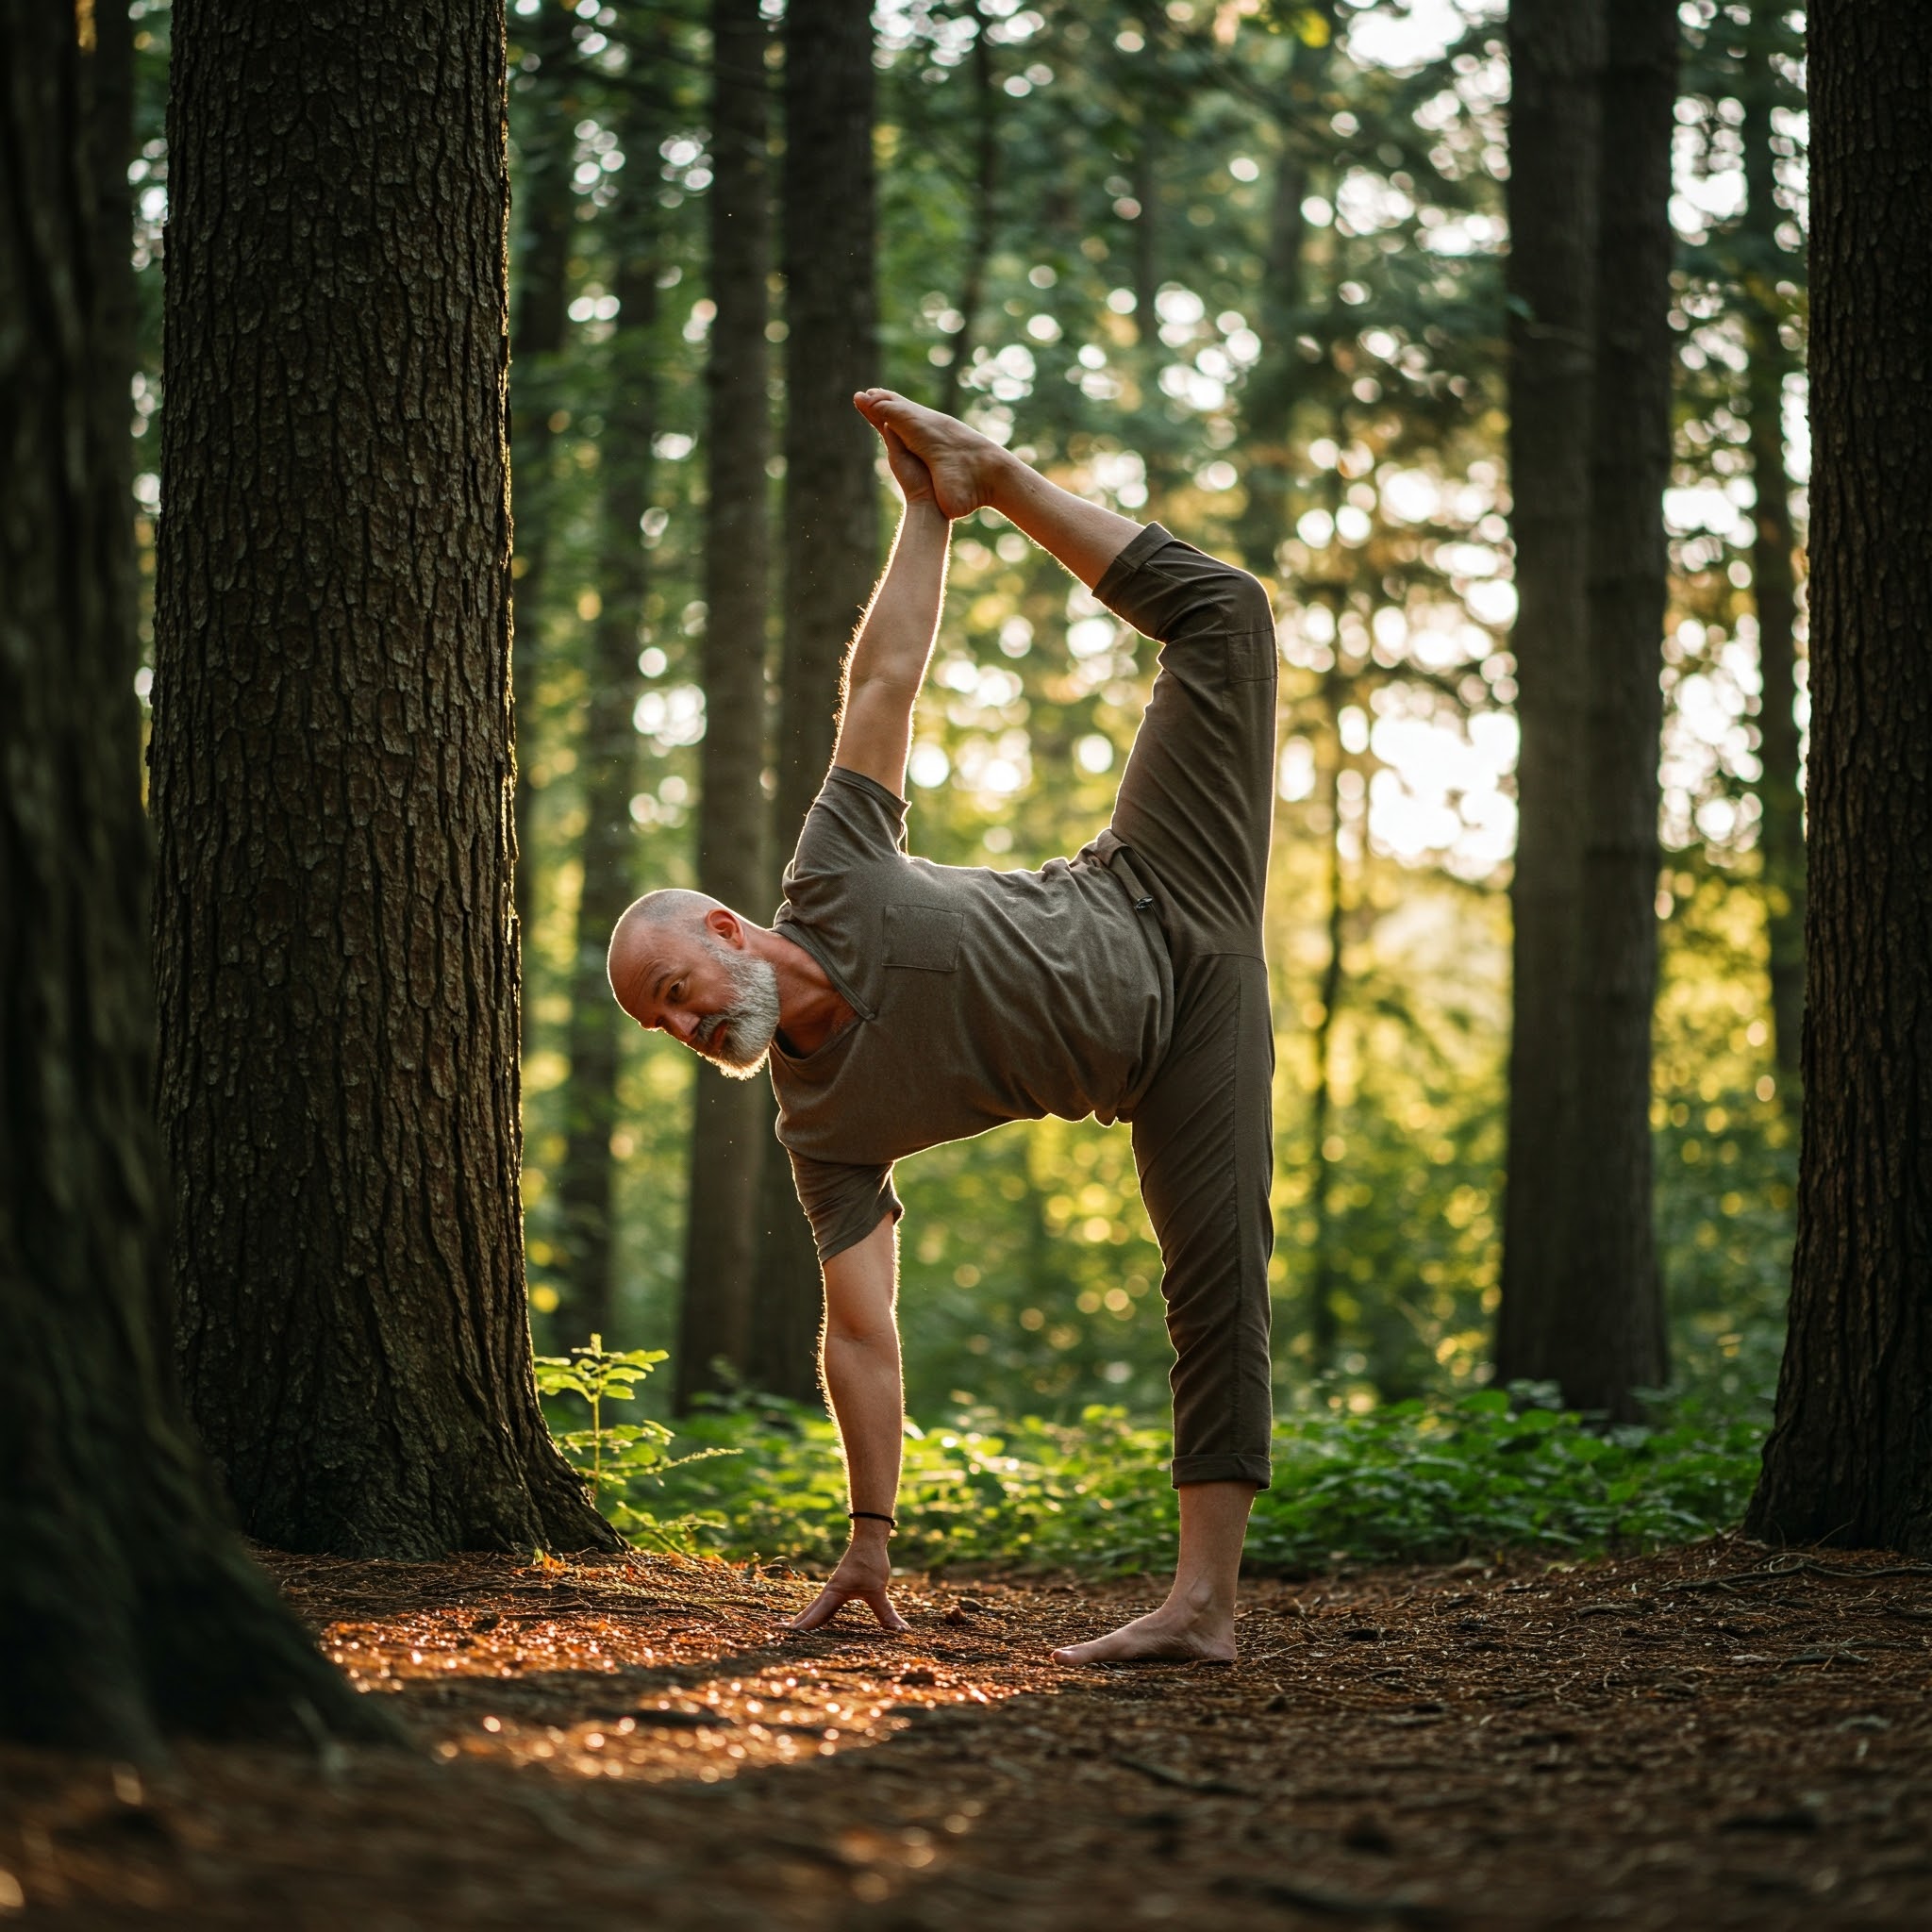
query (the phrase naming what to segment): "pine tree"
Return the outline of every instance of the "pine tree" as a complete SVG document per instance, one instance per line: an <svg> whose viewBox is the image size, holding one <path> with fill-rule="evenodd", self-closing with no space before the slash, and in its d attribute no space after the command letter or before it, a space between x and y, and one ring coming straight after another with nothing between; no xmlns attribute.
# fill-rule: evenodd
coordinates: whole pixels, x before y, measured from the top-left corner
<svg viewBox="0 0 1932 1932"><path fill-rule="evenodd" d="M159 1120L177 1182L173 1276L180 1366L191 1409L250 1534L282 1547L417 1557L458 1547L581 1547L616 1541L547 1437L533 1386L518 1191L518 974L511 900L504 21L501 0L447 0L403 14L375 1L237 15L206 0L174 9L163 517L159 527L152 797L158 832Z"/></svg>
<svg viewBox="0 0 1932 1932"><path fill-rule="evenodd" d="M1932 399L1924 383L1932 297L1932 231L1896 212L1920 204L1932 178L1932 16L1911 0L1817 0L1810 10L1811 163L1811 393L1814 418L1810 568L1812 698L1803 1130L1790 1332L1772 1433L1746 1528L1757 1537L1932 1552Z"/></svg>
<svg viewBox="0 0 1932 1932"><path fill-rule="evenodd" d="M127 398L133 370L128 205L130 28L125 1L104 0L89 13L10 0L0 8L0 141L14 189L0 205L0 890L9 912L0 938L0 1738L151 1758L171 1731L253 1738L393 1737L386 1717L328 1666L225 1523L207 1466L191 1441L166 1367L164 1188L148 1101L155 1024L145 924L151 854L140 799Z"/></svg>

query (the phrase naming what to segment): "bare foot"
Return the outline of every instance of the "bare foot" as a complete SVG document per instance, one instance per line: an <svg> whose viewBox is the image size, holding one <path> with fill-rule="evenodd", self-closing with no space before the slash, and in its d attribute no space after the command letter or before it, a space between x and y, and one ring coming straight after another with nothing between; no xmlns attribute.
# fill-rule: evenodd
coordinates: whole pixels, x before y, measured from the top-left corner
<svg viewBox="0 0 1932 1932"><path fill-rule="evenodd" d="M938 508L949 519L958 519L992 502L1001 472L1012 460L1001 446L959 420L916 404L890 390L874 388L857 392L854 405L876 428L890 427L930 472Z"/></svg>
<svg viewBox="0 0 1932 1932"><path fill-rule="evenodd" d="M1236 1655L1232 1618L1194 1612L1187 1608L1164 1605L1158 1609L1133 1621L1099 1639L1053 1651L1054 1661L1074 1665L1166 1661L1234 1662Z"/></svg>

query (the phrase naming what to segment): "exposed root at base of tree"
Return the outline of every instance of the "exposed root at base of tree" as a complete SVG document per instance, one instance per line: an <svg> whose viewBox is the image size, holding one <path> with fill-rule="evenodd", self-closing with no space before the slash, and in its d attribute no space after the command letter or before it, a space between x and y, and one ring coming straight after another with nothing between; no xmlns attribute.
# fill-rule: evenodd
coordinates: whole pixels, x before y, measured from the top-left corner
<svg viewBox="0 0 1932 1932"><path fill-rule="evenodd" d="M832 1630L796 1638L781 1624L813 1591L791 1575L641 1556L523 1566L486 1557L424 1565L269 1557L286 1593L359 1685L401 1714L424 1756L325 1744L313 1755L189 1745L165 1777L48 1752L0 1751L0 1919L72 1926L468 1928L497 1925L855 1928L867 1932L1317 1926L1919 1927L1932 1918L1932 1578L1923 1567L1834 1551L1819 1561L1724 1539L1679 1551L1554 1571L1525 1557L1425 1571L1383 1569L1248 1588L1238 1665L1066 1670L1047 1653L1149 1605L1152 1586L1031 1580L905 1585L909 1634L887 1638L849 1609Z"/></svg>

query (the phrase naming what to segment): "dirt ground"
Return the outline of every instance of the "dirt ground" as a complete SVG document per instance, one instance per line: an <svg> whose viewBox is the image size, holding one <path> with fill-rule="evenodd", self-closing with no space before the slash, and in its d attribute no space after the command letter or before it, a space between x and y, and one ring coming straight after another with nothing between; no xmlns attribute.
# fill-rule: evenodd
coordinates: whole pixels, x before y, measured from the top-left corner
<svg viewBox="0 0 1932 1932"><path fill-rule="evenodd" d="M422 1752L185 1749L164 1776L46 1753L0 1752L0 1924L391 1932L492 1926L853 1928L855 1932L1315 1926L1925 1927L1932 1908L1932 1567L1843 1553L1806 1556L1723 1540L1659 1556L1553 1570L1537 1561L1374 1571L1250 1586L1238 1665L1064 1670L1046 1652L1154 1601L1152 1584L908 1580L898 1598L913 1628L894 1639L859 1624L790 1638L779 1622L813 1593L802 1576L641 1557L525 1569L506 1558L419 1565L269 1557L291 1599L368 1692L394 1699Z"/></svg>

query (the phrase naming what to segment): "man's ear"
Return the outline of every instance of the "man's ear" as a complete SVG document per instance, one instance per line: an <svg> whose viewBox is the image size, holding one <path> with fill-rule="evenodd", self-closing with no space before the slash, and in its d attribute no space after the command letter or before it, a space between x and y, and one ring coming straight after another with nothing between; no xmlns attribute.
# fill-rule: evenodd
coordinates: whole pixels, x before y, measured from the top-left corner
<svg viewBox="0 0 1932 1932"><path fill-rule="evenodd" d="M723 943L735 949L742 949L744 942L744 932L741 921L727 908L718 907L711 909L706 916L705 924L708 931Z"/></svg>

